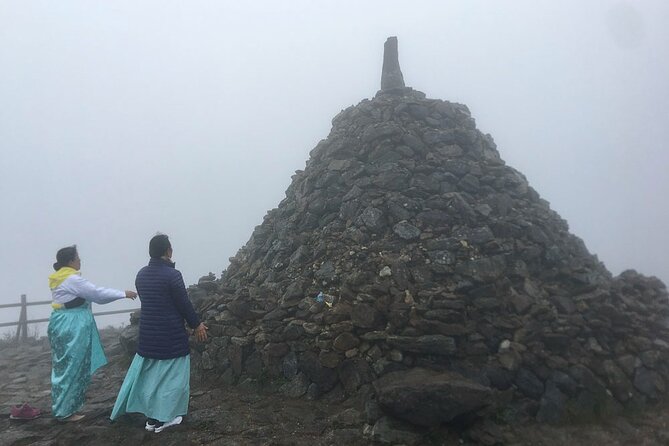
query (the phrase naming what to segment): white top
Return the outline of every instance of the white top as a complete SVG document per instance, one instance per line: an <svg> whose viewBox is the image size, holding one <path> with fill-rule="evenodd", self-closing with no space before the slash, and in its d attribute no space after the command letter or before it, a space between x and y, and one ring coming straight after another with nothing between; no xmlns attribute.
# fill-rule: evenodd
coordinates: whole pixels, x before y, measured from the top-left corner
<svg viewBox="0 0 669 446"><path fill-rule="evenodd" d="M58 286L52 290L52 296L54 303L63 304L79 297L83 298L88 301L100 304L105 304L125 297L125 291L109 288L97 287L89 281L77 274L73 274L68 277Z"/></svg>

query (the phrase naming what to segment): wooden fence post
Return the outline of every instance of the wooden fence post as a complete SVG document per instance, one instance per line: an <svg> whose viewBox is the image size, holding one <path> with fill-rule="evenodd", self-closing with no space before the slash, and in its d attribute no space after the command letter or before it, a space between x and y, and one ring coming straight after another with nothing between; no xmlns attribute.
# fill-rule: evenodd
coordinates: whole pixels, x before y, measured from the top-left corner
<svg viewBox="0 0 669 446"><path fill-rule="evenodd" d="M21 294L21 308L20 315L17 328L16 338L17 342L20 340L25 341L27 338L27 299L25 294Z"/></svg>

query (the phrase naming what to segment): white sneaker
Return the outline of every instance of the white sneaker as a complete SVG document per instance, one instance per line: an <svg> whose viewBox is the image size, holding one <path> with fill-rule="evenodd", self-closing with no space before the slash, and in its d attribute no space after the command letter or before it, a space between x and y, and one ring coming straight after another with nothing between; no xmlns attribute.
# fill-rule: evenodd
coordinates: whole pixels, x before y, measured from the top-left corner
<svg viewBox="0 0 669 446"><path fill-rule="evenodd" d="M161 432L165 429L172 426L178 425L182 422L183 418L182 416L178 416L173 419L173 420L164 423L160 426L155 427L154 430L155 433L159 433Z"/></svg>
<svg viewBox="0 0 669 446"><path fill-rule="evenodd" d="M147 418L145 426L145 430L146 430L150 432L154 432L156 428L164 424L155 419L149 418Z"/></svg>

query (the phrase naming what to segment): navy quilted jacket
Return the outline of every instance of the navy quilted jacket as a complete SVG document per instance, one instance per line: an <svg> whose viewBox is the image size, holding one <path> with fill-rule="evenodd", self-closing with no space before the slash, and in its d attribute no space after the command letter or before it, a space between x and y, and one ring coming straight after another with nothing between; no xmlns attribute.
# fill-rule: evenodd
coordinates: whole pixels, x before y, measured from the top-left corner
<svg viewBox="0 0 669 446"><path fill-rule="evenodd" d="M137 353L143 357L157 359L167 359L185 356L190 353L187 331L184 324L184 319L192 329L200 325L200 320L193 307L188 297L181 273L174 268L174 263L160 258L151 258L148 265L142 268L137 275L135 284L141 303L141 312Z"/></svg>

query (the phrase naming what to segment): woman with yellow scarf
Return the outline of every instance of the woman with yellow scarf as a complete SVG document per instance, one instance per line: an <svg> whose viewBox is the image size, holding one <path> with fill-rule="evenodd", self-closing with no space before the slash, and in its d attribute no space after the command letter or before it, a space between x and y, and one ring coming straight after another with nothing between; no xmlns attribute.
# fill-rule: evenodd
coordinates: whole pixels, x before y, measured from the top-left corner
<svg viewBox="0 0 669 446"><path fill-rule="evenodd" d="M60 249L57 253L57 261L53 266L56 271L49 276L49 286L52 292L53 310L49 320L48 335L52 351L52 415L62 421L78 422L85 416L77 413L85 401L85 394L93 373L107 362L100 340L98 330L92 314L90 302L105 304L123 298L135 299L138 293L128 290L124 291L113 289L98 287L80 276L81 262L75 245Z"/></svg>

